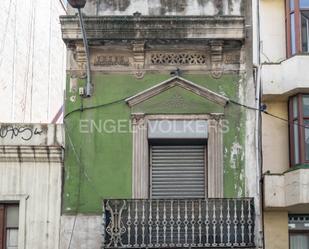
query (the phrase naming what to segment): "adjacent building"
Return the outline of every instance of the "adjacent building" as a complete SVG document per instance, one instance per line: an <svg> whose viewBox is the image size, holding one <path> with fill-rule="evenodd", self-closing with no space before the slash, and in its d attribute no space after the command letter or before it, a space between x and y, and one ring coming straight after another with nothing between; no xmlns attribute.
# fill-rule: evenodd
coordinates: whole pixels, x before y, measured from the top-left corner
<svg viewBox="0 0 309 249"><path fill-rule="evenodd" d="M0 249L42 248L53 249L58 248L59 240L60 223L62 167L63 163L63 131L61 125L17 124L5 124L1 123L0 132L1 137L0 142Z"/></svg>
<svg viewBox="0 0 309 249"><path fill-rule="evenodd" d="M35 248L54 249L59 247L59 241L60 221L64 138L62 126L49 123L62 123L62 119L66 62L66 48L62 41L59 19L59 15L67 14L62 1L26 0L8 0L1 2L0 15L0 114L0 240L0 249L22 249Z"/></svg>
<svg viewBox="0 0 309 249"><path fill-rule="evenodd" d="M69 59L67 73L65 125L66 141L60 248L88 248L193 247L260 248L261 244L260 175L258 156L258 115L250 107L258 107L256 83L252 65L252 40L251 1L234 0L228 1L201 0L161 1L124 0L110 1L88 1L83 13L90 50L92 96L86 98L84 88L86 80L86 56L78 18L73 10L69 10L69 15L61 16L62 37L68 48Z"/></svg>
<svg viewBox="0 0 309 249"><path fill-rule="evenodd" d="M308 119L309 113L309 75L308 71L309 63L309 42L308 38L309 30L309 1L301 0L261 0L259 9L260 17L259 28L260 32L260 60L262 91L262 101L267 106L267 111L277 117L264 114L262 121L263 158L264 190L264 219L265 249L302 249L309 248L309 170L308 166L309 158L309 123Z"/></svg>
<svg viewBox="0 0 309 249"><path fill-rule="evenodd" d="M1 35L0 44L0 104L1 122L6 123L62 123L63 105L65 82L66 58L66 50L61 37L59 15L66 14L65 6L62 0L53 0L49 1L39 0L7 0L2 3L0 10L0 31Z"/></svg>

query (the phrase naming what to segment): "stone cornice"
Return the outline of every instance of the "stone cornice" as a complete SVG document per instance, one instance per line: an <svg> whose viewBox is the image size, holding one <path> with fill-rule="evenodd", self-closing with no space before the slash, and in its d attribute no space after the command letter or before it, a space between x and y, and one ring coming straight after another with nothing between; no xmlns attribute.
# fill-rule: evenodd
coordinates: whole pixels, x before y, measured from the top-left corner
<svg viewBox="0 0 309 249"><path fill-rule="evenodd" d="M84 17L87 36L90 41L115 40L153 40L157 39L176 40L211 40L215 39L234 40L245 40L245 22L244 17L238 16L150 16L143 16L137 15L135 16L90 16ZM77 16L61 16L60 19L62 31L62 38L67 43L79 40L83 40Z"/></svg>
<svg viewBox="0 0 309 249"><path fill-rule="evenodd" d="M54 163L61 163L63 160L63 148L59 146L0 146L0 162L31 162Z"/></svg>

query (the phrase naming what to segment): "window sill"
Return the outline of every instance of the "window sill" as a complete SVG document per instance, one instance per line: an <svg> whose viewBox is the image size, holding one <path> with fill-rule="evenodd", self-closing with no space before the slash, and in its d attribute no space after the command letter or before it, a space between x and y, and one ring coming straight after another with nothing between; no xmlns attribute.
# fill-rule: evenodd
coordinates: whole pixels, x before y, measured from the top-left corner
<svg viewBox="0 0 309 249"><path fill-rule="evenodd" d="M283 173L283 174L294 171L301 169L309 169L309 164L297 164L299 165L291 166L291 168Z"/></svg>

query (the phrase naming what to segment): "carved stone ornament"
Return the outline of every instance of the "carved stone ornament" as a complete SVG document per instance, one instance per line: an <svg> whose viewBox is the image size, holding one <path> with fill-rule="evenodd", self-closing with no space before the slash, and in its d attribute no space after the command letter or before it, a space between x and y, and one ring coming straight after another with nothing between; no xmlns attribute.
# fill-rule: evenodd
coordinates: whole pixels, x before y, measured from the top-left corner
<svg viewBox="0 0 309 249"><path fill-rule="evenodd" d="M79 69L81 70L85 70L86 66L87 59L86 56L85 48L84 48L83 44L78 44L76 45L75 56L75 61L77 62L78 66Z"/></svg>
<svg viewBox="0 0 309 249"><path fill-rule="evenodd" d="M86 78L86 65L87 61L86 54L84 47L82 43L76 43L75 45L71 47L71 50L73 54L73 58L76 65L75 67L76 69L74 73L74 77L76 77L80 79L82 79Z"/></svg>
<svg viewBox="0 0 309 249"><path fill-rule="evenodd" d="M221 78L223 74L223 70L221 66L222 65L216 65L218 66L213 66L211 73L211 76L216 79L220 79Z"/></svg>
<svg viewBox="0 0 309 249"><path fill-rule="evenodd" d="M133 44L133 66L136 70L134 74L137 79L141 79L144 77L145 73L144 69L145 65L145 41L135 41Z"/></svg>
<svg viewBox="0 0 309 249"><path fill-rule="evenodd" d="M212 41L210 45L211 51L211 63L212 77L217 79L222 77L223 71L223 50L224 42L220 40L216 41Z"/></svg>
<svg viewBox="0 0 309 249"><path fill-rule="evenodd" d="M95 66L109 67L110 66L123 66L127 67L130 66L129 58L127 56L123 55L118 55L100 54L95 57L93 64Z"/></svg>
<svg viewBox="0 0 309 249"><path fill-rule="evenodd" d="M137 70L134 74L137 79L143 79L145 75L145 71L139 70Z"/></svg>
<svg viewBox="0 0 309 249"><path fill-rule="evenodd" d="M134 125L142 123L143 125L144 123L145 114L143 113L132 113L132 122Z"/></svg>

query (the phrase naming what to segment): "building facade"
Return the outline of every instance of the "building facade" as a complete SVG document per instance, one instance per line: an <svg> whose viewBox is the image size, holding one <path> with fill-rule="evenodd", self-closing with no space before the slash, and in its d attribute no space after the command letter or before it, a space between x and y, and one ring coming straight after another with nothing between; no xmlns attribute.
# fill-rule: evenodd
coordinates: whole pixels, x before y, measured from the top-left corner
<svg viewBox="0 0 309 249"><path fill-rule="evenodd" d="M298 249L309 248L309 197L308 140L309 129L308 124L309 96L308 71L309 61L308 54L308 15L309 1L297 0L277 0L271 1L261 0L259 8L260 19L258 28L260 36L259 50L262 88L262 100L266 107L266 111L274 116L263 114L262 125L263 154L264 196L264 220L265 248L270 249Z"/></svg>
<svg viewBox="0 0 309 249"><path fill-rule="evenodd" d="M86 78L86 56L78 19L73 9L69 11L69 15L61 17L62 37L67 46L69 57L67 80L65 124L66 138L65 165L60 241L61 248L184 247L200 247L257 248L261 246L261 225L259 171L257 135L258 115L247 106L257 106L255 80L252 68L252 47L251 2L238 0L226 1L186 1L99 0L101 1L88 1L83 11L90 52L92 95L86 99L83 95Z"/></svg>

